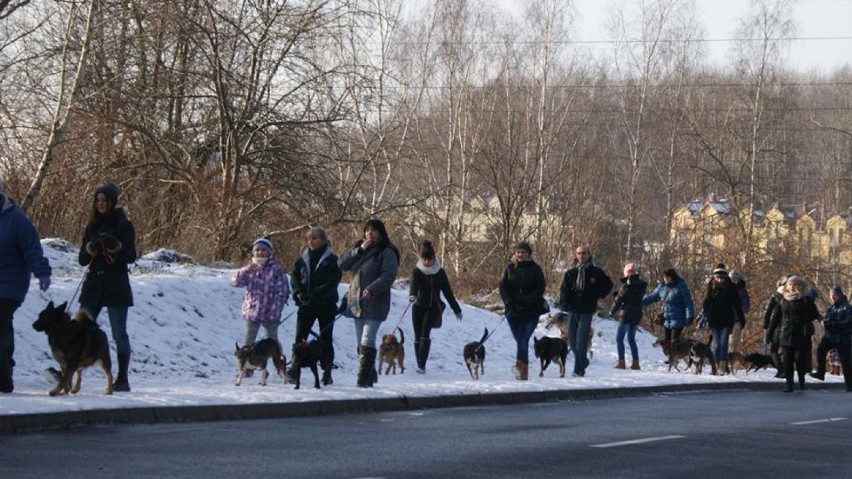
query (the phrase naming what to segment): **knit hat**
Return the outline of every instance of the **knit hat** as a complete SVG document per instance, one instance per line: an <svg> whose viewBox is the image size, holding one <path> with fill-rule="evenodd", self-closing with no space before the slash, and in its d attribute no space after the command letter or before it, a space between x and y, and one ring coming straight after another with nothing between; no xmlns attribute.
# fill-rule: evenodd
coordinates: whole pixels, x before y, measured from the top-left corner
<svg viewBox="0 0 852 479"><path fill-rule="evenodd" d="M638 269L634 263L629 263L624 266L623 273L624 277L629 277L633 275L638 274Z"/></svg>
<svg viewBox="0 0 852 479"><path fill-rule="evenodd" d="M263 250L267 251L271 255L273 252L273 246L271 240L266 236L264 236L259 238L254 242L252 246L252 250Z"/></svg>
<svg viewBox="0 0 852 479"><path fill-rule="evenodd" d="M790 285L791 284L796 284L802 286L805 284L804 280L799 276L795 275L792 275L787 278L786 283L786 284Z"/></svg>
<svg viewBox="0 0 852 479"><path fill-rule="evenodd" d="M96 198L98 194L103 194L115 206L118 202L119 191L117 186L111 183L106 183L96 188L96 189L94 194Z"/></svg>
<svg viewBox="0 0 852 479"><path fill-rule="evenodd" d="M834 295L840 297L845 297L845 295L840 285L835 285L831 288L830 292Z"/></svg>
<svg viewBox="0 0 852 479"><path fill-rule="evenodd" d="M420 258L429 259L435 259L435 252L431 242L432 241L424 240L421 246L420 253Z"/></svg>
<svg viewBox="0 0 852 479"><path fill-rule="evenodd" d="M713 271L713 275L716 276L728 276L728 273L723 263L718 263Z"/></svg>
<svg viewBox="0 0 852 479"><path fill-rule="evenodd" d="M729 274L730 278L734 283L738 283L739 281L743 280L743 276L736 270L732 269Z"/></svg>
<svg viewBox="0 0 852 479"><path fill-rule="evenodd" d="M532 253L532 248L529 242L525 241L519 241L514 245L513 250L514 251L522 250L527 252L527 253L531 255Z"/></svg>

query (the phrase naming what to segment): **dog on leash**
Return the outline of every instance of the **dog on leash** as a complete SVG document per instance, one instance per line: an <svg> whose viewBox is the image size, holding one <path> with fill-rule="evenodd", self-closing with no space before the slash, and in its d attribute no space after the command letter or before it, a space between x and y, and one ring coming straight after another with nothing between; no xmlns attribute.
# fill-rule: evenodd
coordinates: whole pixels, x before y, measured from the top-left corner
<svg viewBox="0 0 852 479"><path fill-rule="evenodd" d="M84 369L95 364L99 365L105 374L106 382L105 395L113 394L113 381L108 340L106 335L88 313L82 310L77 312L73 321L66 311L67 302L56 307L52 301L39 314L32 326L37 331L45 333L53 356L61 367L61 376L57 385L49 392L49 396L64 395L70 393L75 394L80 391L82 375ZM77 375L73 388L70 386L75 371Z"/></svg>
<svg viewBox="0 0 852 479"><path fill-rule="evenodd" d="M567 344L569 354L571 350L569 331L568 315L560 311L552 315L548 315L545 324L545 329L549 329L555 325L560 334L560 338ZM594 352L592 348L594 333L594 329L590 324L587 342L587 354L589 359L593 359Z"/></svg>
<svg viewBox="0 0 852 479"><path fill-rule="evenodd" d="M279 376L282 378L283 384L286 384L285 369L285 359L282 353L280 345L277 340L270 338L266 338L253 344L241 346L235 343L236 348L234 353L239 371L239 375L235 385L240 386L243 378L247 377L250 371L257 369L261 370L261 379L260 384L266 386L269 373L266 368L269 361L271 360Z"/></svg>
<svg viewBox="0 0 852 479"><path fill-rule="evenodd" d="M544 377L544 372L551 362L557 363L559 370L559 376L564 379L566 361L568 352L568 348L564 339L546 336L539 339L534 336L534 351L535 357L539 358L541 363L540 377Z"/></svg>
<svg viewBox="0 0 852 479"><path fill-rule="evenodd" d="M404 346L404 335L402 329L396 328L400 333L400 339L399 341L393 333L383 335L381 344L379 348L378 355L379 361L378 374L381 374L381 366L386 363L385 375L388 375L391 370L396 374L397 364L400 369L400 374L404 373L405 369L403 364L405 355Z"/></svg>
<svg viewBox="0 0 852 479"><path fill-rule="evenodd" d="M653 347L661 348L668 359L668 372L673 368L679 372L682 371L677 367L679 360L684 360L688 361L690 355L690 351L697 341L683 339L675 341L667 341L663 339L658 339L653 343Z"/></svg>
<svg viewBox="0 0 852 479"><path fill-rule="evenodd" d="M746 375L748 374L748 367L747 363L743 354L737 351L733 351L728 353L728 359L727 364L730 371L732 375L736 375L737 370L741 370L745 371Z"/></svg>
<svg viewBox="0 0 852 479"><path fill-rule="evenodd" d="M463 357L472 379L477 380L479 379L480 374L484 374L484 364L486 352L484 342L488 336L488 331L486 327L484 333L480 340L476 342L468 342L463 348Z"/></svg>
<svg viewBox="0 0 852 479"><path fill-rule="evenodd" d="M322 367L323 371L322 384L327 385L331 384L331 366L327 349L326 344L318 339L313 339L309 341L301 341L294 344L292 351L292 362L291 366L292 374L292 378L295 383L295 389L300 389L301 368L309 368L313 374L314 378L314 388L320 389L320 381L318 373L318 364Z"/></svg>
<svg viewBox="0 0 852 479"><path fill-rule="evenodd" d="M694 341L691 345L687 359L687 369L694 367L695 374L702 374L705 364L709 364L711 368L711 374L716 375L716 369L715 362L711 348L706 344L700 341Z"/></svg>
<svg viewBox="0 0 852 479"><path fill-rule="evenodd" d="M767 368L771 366L774 367L774 363L771 356L769 355L758 353L751 353L744 356L744 359L747 367L745 371L757 371L761 369Z"/></svg>

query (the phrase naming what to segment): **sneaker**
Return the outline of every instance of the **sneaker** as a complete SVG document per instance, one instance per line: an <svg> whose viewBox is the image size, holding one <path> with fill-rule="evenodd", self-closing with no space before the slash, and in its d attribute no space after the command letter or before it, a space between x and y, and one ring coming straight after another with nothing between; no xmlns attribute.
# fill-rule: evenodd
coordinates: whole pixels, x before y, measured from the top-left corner
<svg viewBox="0 0 852 479"><path fill-rule="evenodd" d="M425 374L426 371L425 368L420 368L419 366L416 370L416 373L421 374Z"/></svg>

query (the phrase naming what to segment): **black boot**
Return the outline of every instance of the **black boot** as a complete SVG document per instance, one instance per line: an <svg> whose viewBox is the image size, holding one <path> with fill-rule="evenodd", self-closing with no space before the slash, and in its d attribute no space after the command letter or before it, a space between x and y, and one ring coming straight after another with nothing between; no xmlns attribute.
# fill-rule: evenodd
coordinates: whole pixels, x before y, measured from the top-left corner
<svg viewBox="0 0 852 479"><path fill-rule="evenodd" d="M420 347L418 352L419 360L419 368L425 372L426 366L428 359L430 351L431 343L431 339L421 339Z"/></svg>
<svg viewBox="0 0 852 479"><path fill-rule="evenodd" d="M375 362L377 353L377 349L364 346L359 347L359 369L357 377L357 387L371 387L375 382L373 375L377 375L375 368Z"/></svg>
<svg viewBox="0 0 852 479"><path fill-rule="evenodd" d="M121 392L130 392L131 390L129 385L128 376L130 353L118 353L118 364L119 370L117 378L113 385L114 391Z"/></svg>
<svg viewBox="0 0 852 479"><path fill-rule="evenodd" d="M772 360L777 371L775 377L776 378L784 378L785 376L783 364L779 353L772 353L771 356Z"/></svg>
<svg viewBox="0 0 852 479"><path fill-rule="evenodd" d="M418 341L414 341L413 343L416 361L417 367L417 372L421 372L422 366L420 348L420 342Z"/></svg>

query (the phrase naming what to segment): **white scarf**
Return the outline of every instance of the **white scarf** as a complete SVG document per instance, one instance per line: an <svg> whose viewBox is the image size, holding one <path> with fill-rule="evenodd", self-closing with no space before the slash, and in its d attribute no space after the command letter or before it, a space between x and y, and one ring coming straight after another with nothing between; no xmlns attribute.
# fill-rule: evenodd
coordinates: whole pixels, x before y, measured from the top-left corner
<svg viewBox="0 0 852 479"><path fill-rule="evenodd" d="M422 262L421 258L417 263L416 267L422 272L426 275L434 275L440 270L442 266L439 260L435 259L431 267L426 267Z"/></svg>

